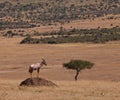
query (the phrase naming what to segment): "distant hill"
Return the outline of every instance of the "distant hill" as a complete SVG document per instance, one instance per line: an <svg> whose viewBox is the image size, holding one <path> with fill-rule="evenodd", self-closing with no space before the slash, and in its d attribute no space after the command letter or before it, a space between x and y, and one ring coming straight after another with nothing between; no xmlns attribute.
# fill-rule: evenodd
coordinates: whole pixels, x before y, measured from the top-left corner
<svg viewBox="0 0 120 100"><path fill-rule="evenodd" d="M69 23L71 20L86 19L90 19L94 20L97 16L98 17L104 16L110 14L117 15L115 14L120 14L120 0L0 0L0 28L4 28L8 27L9 28L15 28L13 27L20 28L20 27L24 28L32 27L39 23L40 24L44 25L49 24L49 25L56 22L62 23L67 22ZM16 25L17 23L17 27Z"/></svg>
<svg viewBox="0 0 120 100"><path fill-rule="evenodd" d="M74 3L78 4L80 3L83 4L90 4L102 2L104 3L108 2L109 3L115 3L113 2L118 3L120 2L120 0L0 0L0 2L6 2L6 1L14 3L21 3L26 4L33 3L46 2L52 2L50 1L55 2L59 2L57 1L62 2Z"/></svg>

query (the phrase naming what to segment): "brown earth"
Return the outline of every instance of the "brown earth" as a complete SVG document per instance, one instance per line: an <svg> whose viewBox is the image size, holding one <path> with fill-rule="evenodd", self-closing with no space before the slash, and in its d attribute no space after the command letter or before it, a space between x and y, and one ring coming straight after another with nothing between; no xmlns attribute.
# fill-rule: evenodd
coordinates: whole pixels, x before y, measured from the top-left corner
<svg viewBox="0 0 120 100"><path fill-rule="evenodd" d="M46 59L48 65L46 68L44 65L40 72L40 77L51 80L64 80L69 81L74 79L75 72L71 70L64 69L62 66L63 63L68 61L72 59L78 59L87 60L92 62L96 64L95 65L91 70L83 70L80 74L78 78L80 80L95 80L114 81L120 81L120 72L119 74L120 66L120 41L109 42L105 44L92 44L88 43L80 44L82 43L70 44L58 44L54 45L44 44L30 44L20 45L19 42L20 42L22 38L0 38L0 65L0 79L9 79L11 80L22 79L22 80L29 77L28 69L29 65L38 62L40 62L42 57ZM32 77L36 76L36 72L34 72Z"/></svg>
<svg viewBox="0 0 120 100"><path fill-rule="evenodd" d="M38 77L34 78L28 78L21 82L20 85L21 86L54 86L52 87L56 86L57 86L57 85L50 81L46 80L42 78L36 78Z"/></svg>

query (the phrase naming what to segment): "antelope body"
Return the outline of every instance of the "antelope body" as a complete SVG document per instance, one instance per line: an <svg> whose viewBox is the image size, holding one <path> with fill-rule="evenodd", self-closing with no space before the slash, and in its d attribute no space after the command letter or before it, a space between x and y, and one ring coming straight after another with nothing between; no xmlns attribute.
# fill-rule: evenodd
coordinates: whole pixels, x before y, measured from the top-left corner
<svg viewBox="0 0 120 100"><path fill-rule="evenodd" d="M37 77L39 77L39 73L40 69L43 65L47 65L46 61L43 59L42 58L42 62L34 64L32 64L29 66L29 70L30 76L32 79L32 74L34 70L37 70Z"/></svg>

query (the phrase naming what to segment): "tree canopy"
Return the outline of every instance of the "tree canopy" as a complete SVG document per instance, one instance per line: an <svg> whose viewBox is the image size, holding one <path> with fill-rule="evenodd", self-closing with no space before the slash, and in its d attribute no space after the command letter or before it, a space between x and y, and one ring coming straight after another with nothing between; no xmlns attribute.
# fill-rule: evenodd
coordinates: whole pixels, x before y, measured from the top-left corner
<svg viewBox="0 0 120 100"><path fill-rule="evenodd" d="M63 68L64 67L68 69L71 69L76 70L75 80L77 80L77 78L79 74L80 71L87 68L87 69L91 69L93 67L94 63L88 61L82 60L71 60L71 61L63 64Z"/></svg>

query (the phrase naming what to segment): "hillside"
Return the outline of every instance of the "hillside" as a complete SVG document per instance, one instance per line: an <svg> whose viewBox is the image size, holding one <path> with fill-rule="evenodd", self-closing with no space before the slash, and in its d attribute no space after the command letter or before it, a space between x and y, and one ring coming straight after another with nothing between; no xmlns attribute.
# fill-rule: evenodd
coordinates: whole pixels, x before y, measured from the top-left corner
<svg viewBox="0 0 120 100"><path fill-rule="evenodd" d="M46 2L47 2L51 1L49 2L54 1L52 2L56 1L54 2L61 1L62 1L70 3L77 3L75 4L79 3L84 4L90 3L88 4L93 3L99 2L97 3L102 2L107 2L108 1L110 3L115 2L116 3L120 2L120 0L0 0L0 2L4 2L8 1L16 4L19 3L25 4L32 3Z"/></svg>
<svg viewBox="0 0 120 100"><path fill-rule="evenodd" d="M89 19L93 20L96 18L111 14L115 15L120 14L120 0L108 0L108 2L106 2L106 0L66 0L26 0L0 0L0 29L11 28L29 28L38 26L43 25L51 25L56 23L60 23L62 24L66 23L70 23L70 21L75 20ZM113 17L110 17L110 19L113 19Z"/></svg>

